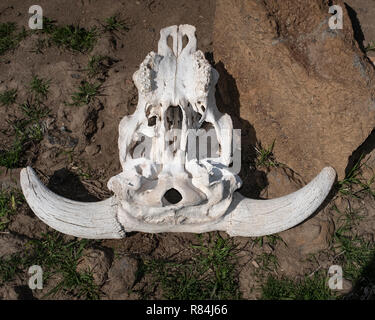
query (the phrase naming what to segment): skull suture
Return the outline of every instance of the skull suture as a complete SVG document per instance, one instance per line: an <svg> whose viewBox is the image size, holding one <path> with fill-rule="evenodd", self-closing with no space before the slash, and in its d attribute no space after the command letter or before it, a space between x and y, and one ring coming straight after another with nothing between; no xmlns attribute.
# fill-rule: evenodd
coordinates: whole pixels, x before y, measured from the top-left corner
<svg viewBox="0 0 375 320"><path fill-rule="evenodd" d="M21 170L21 186L28 204L37 216L47 224L61 232L83 238L121 238L129 231L158 232L203 232L222 230L233 236L260 236L283 231L303 221L319 207L329 192L336 176L334 169L325 167L316 178L302 189L281 198L269 200L255 200L245 198L235 191L241 186L241 182L230 167L233 160L233 131L231 118L218 112L215 100L215 87L219 74L206 60L203 53L196 48L195 28L189 24L162 29L157 53L150 52L132 77L139 92L137 109L134 114L123 118L119 126L119 153L123 172L109 180L108 187L115 193L112 198L97 203L81 203L58 196L44 186L30 167ZM202 145L197 153L196 136L209 129L210 141L216 151L206 155L200 153ZM168 38L172 39L172 47L168 47ZM207 142L204 136L203 145Z"/></svg>

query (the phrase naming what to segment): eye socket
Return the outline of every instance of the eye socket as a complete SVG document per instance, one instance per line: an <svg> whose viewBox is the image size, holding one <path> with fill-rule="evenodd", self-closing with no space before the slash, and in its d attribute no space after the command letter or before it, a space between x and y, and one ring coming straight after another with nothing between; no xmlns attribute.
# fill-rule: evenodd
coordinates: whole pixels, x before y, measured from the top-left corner
<svg viewBox="0 0 375 320"><path fill-rule="evenodd" d="M148 118L148 126L155 126L156 124L157 117L155 116L151 116L153 117Z"/></svg>

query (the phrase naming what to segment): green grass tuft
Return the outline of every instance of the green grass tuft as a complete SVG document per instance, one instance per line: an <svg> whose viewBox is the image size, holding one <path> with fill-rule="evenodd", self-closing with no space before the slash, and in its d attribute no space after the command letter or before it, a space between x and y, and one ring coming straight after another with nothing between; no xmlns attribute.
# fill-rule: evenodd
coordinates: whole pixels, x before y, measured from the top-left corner
<svg viewBox="0 0 375 320"><path fill-rule="evenodd" d="M353 226L361 220L363 216L360 216L351 210L348 210L344 213L340 212L337 208L334 209L341 214L337 222L337 228L334 235L335 249L339 258L337 263L343 266L344 275L348 280L355 281L359 280L366 266L371 263L371 261L375 254L375 247L374 243L367 241L353 233Z"/></svg>
<svg viewBox="0 0 375 320"><path fill-rule="evenodd" d="M273 276L269 276L266 282L262 287L262 299L269 300L324 300L335 299L336 296L332 293L328 286L328 279L322 274L314 274L314 277L306 277L302 280L294 281L290 279L284 278L279 279Z"/></svg>
<svg viewBox="0 0 375 320"><path fill-rule="evenodd" d="M16 44L17 44L15 35L14 34L16 30L16 24L14 23L9 22L7 23L1 23L0 26L0 55L5 53L7 50L15 48Z"/></svg>
<svg viewBox="0 0 375 320"><path fill-rule="evenodd" d="M19 42L27 36L27 32L24 27L20 33L16 33L17 27L16 23L12 22L7 22L9 23L0 23L0 55L2 55L8 51L9 50L14 49L18 46Z"/></svg>
<svg viewBox="0 0 375 320"><path fill-rule="evenodd" d="M375 198L375 191L372 187L375 180L375 173L369 180L365 180L362 175L362 167L366 167L368 163L364 162L362 164L363 154L360 158L350 171L345 177L344 179L337 182L336 187L341 195L348 196L356 198L360 198L361 194L368 194Z"/></svg>
<svg viewBox="0 0 375 320"><path fill-rule="evenodd" d="M78 262L82 255L83 250L89 245L89 240L84 240L78 241L77 239L66 242L61 234L55 233L50 234L46 234L42 240L30 240L31 248L25 262L29 265L40 265L44 271L45 280L47 281L53 275L58 274L62 276L62 280L46 295L53 295L61 291L65 291L74 295L88 299L99 299L99 290L94 283L92 274L88 272L78 272L77 269Z"/></svg>
<svg viewBox="0 0 375 320"><path fill-rule="evenodd" d="M109 59L107 56L97 55L93 55L89 60L87 68L84 70L87 71L89 77L94 77L103 72L107 71L109 68L109 66L105 64L105 61Z"/></svg>
<svg viewBox="0 0 375 320"><path fill-rule="evenodd" d="M259 167L276 167L279 165L276 161L273 154L274 144L275 146L275 139L272 144L267 148L263 148L260 143L255 148L257 156L256 161L256 166Z"/></svg>
<svg viewBox="0 0 375 320"><path fill-rule="evenodd" d="M4 106L9 106L14 103L15 103L17 95L17 89L10 89L12 90L7 90L2 93L0 93L0 104L2 104Z"/></svg>
<svg viewBox="0 0 375 320"><path fill-rule="evenodd" d="M73 93L71 97L72 99L72 103L67 104L73 106L81 106L85 104L89 104L93 99L95 96L99 94L100 90L101 84L92 83L85 81L83 81L78 89L78 91Z"/></svg>
<svg viewBox="0 0 375 320"><path fill-rule="evenodd" d="M30 90L33 94L36 100L40 101L42 99L46 99L49 91L50 80L46 80L38 77L39 76L33 76L33 77L30 83Z"/></svg>
<svg viewBox="0 0 375 320"><path fill-rule="evenodd" d="M15 276L23 271L23 259L21 256L17 255L12 255L12 256L4 258L0 258L0 285L12 280L16 277Z"/></svg>
<svg viewBox="0 0 375 320"><path fill-rule="evenodd" d="M83 53L87 52L92 50L96 42L98 37L98 33L96 27L92 27L92 28L88 30L82 27L72 25L64 26L57 26L52 23L50 23L45 31L50 37L50 40L53 44L66 49Z"/></svg>
<svg viewBox="0 0 375 320"><path fill-rule="evenodd" d="M276 244L280 241L286 245L286 244L281 237L277 234L272 234L274 235L268 235L264 236L256 237L253 238L253 242L261 247L266 243L271 245L272 246L276 246Z"/></svg>
<svg viewBox="0 0 375 320"><path fill-rule="evenodd" d="M104 29L105 32L124 31L129 31L130 29L126 22L124 20L120 20L118 17L118 16L115 15L105 19L105 24L103 25Z"/></svg>
<svg viewBox="0 0 375 320"><path fill-rule="evenodd" d="M49 109L44 106L41 101L42 99L46 99L48 93L49 81L34 76L30 84L30 90L33 96L20 106L24 116L24 118L9 122L14 131L15 139L11 147L5 150L0 150L0 166L3 166L7 168L14 168L21 167L25 164L22 159L27 148L31 145L37 143L42 140L45 131L41 120L48 115Z"/></svg>
<svg viewBox="0 0 375 320"><path fill-rule="evenodd" d="M25 248L24 252L20 255L16 255L6 258L0 258L0 278L3 283L14 279L16 275L25 272L30 266L37 265L41 266L43 271L43 281L48 282L52 276L57 275L61 277L61 281L58 282L56 286L46 293L45 297L52 296L62 291L73 295L79 298L90 299L99 299L99 288L94 282L92 273L88 271L78 272L77 267L79 260L82 256L83 250L90 244L89 240L77 240L65 241L62 235L55 232L47 234L44 234L42 239L32 239Z"/></svg>
<svg viewBox="0 0 375 320"><path fill-rule="evenodd" d="M16 35L14 34L16 30L16 25L17 24L8 22L9 23L4 23L0 24L0 55L4 54L7 51L16 47L18 42L17 39Z"/></svg>
<svg viewBox="0 0 375 320"><path fill-rule="evenodd" d="M0 231L4 231L7 227L10 221L11 215L13 215L16 211L19 205L23 203L24 198L21 192L17 190L0 190Z"/></svg>
<svg viewBox="0 0 375 320"><path fill-rule="evenodd" d="M233 252L234 248L230 240L226 240L218 236L216 239L210 241L207 246L203 245L193 246L195 253L192 258L186 261L180 262L161 260L146 261L145 266L145 272L151 274L155 280L155 284L160 284L162 289L164 298L181 300L182 299L192 300L197 299L236 299L240 298L238 286L238 281L236 277Z"/></svg>
<svg viewBox="0 0 375 320"><path fill-rule="evenodd" d="M266 253L264 252L254 259L260 267L261 269L259 270L263 271L267 271L271 272L276 270L279 265L278 262L277 257L272 253Z"/></svg>

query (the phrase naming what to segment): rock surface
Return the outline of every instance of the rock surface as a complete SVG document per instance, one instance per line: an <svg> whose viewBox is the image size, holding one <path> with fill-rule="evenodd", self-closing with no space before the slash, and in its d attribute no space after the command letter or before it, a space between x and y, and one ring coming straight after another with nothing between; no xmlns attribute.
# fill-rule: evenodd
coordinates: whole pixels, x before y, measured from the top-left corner
<svg viewBox="0 0 375 320"><path fill-rule="evenodd" d="M108 279L106 283L102 288L102 291L107 294L109 299L119 300L128 299L132 299L136 298L130 290L135 282L136 280L136 275L138 268L138 261L130 256L124 256L119 259L114 261L108 273Z"/></svg>
<svg viewBox="0 0 375 320"><path fill-rule="evenodd" d="M4 190L8 188L12 189L13 188L19 188L20 186L20 173L21 169L20 168L14 169L8 169L4 167L0 167L0 190Z"/></svg>
<svg viewBox="0 0 375 320"><path fill-rule="evenodd" d="M345 3L348 11L352 17L361 27L361 31L358 30L358 35L357 39L363 47L367 47L367 46L372 44L375 40L374 15L375 17L375 6L367 0L346 0ZM375 56L375 52L370 52L371 56Z"/></svg>
<svg viewBox="0 0 375 320"><path fill-rule="evenodd" d="M328 219L323 219L318 216L316 216L291 229L285 231L279 234L289 249L297 250L299 254L303 256L316 253L320 251L328 248L334 231L334 224Z"/></svg>
<svg viewBox="0 0 375 320"><path fill-rule="evenodd" d="M277 160L285 164L307 180L312 179L324 166L331 165L337 170L339 180L344 177L349 157L370 134L375 125L374 70L354 39L353 28L343 1L336 2L343 7L344 17L344 28L340 30L330 30L329 25L328 1L321 0L285 1L266 0L261 2L253 0L217 0L214 30L214 56L216 63L225 67L219 69L221 79L217 89L236 93L227 106L229 110L223 110L231 115L237 112L241 118L247 121L254 127L256 139L269 146L276 138L274 153ZM234 83L236 87L229 91L224 83L228 75L236 79Z"/></svg>
<svg viewBox="0 0 375 320"><path fill-rule="evenodd" d="M109 255L104 250L98 249L85 249L82 254L82 257L78 263L77 268L77 272L91 272L93 276L94 281L96 285L101 286L106 279L109 268L111 263Z"/></svg>
<svg viewBox="0 0 375 320"><path fill-rule="evenodd" d="M267 184L266 188L262 190L261 194L260 194L262 198L266 198L271 199L287 195L296 191L303 187L303 180L291 170L289 168L279 167L273 167L268 170L267 175Z"/></svg>
<svg viewBox="0 0 375 320"><path fill-rule="evenodd" d="M51 229L43 222L35 216L31 216L24 213L19 213L14 217L12 221L8 227L11 232L14 232L20 235L26 236L30 238L40 238Z"/></svg>
<svg viewBox="0 0 375 320"><path fill-rule="evenodd" d="M23 251L25 247L26 241L20 237L10 234L0 234L0 258L7 258L12 255Z"/></svg>

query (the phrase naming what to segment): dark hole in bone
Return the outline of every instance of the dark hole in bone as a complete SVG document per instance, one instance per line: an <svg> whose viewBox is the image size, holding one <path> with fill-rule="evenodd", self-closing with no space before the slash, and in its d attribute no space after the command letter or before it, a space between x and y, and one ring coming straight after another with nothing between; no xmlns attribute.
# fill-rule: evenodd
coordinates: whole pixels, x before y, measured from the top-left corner
<svg viewBox="0 0 375 320"><path fill-rule="evenodd" d="M149 118L148 121L148 126L155 126L156 124L157 117L155 116L153 116Z"/></svg>
<svg viewBox="0 0 375 320"><path fill-rule="evenodd" d="M182 49L184 49L187 45L189 41L189 37L188 39L187 35L184 35L182 39Z"/></svg>
<svg viewBox="0 0 375 320"><path fill-rule="evenodd" d="M165 114L166 114L166 130L175 129L180 129L182 128L182 124L183 114L180 106L169 106Z"/></svg>
<svg viewBox="0 0 375 320"><path fill-rule="evenodd" d="M204 121L201 126L201 129L206 130L204 131L214 130L214 126L209 122Z"/></svg>
<svg viewBox="0 0 375 320"><path fill-rule="evenodd" d="M201 106L201 109L204 113L205 111L205 107L203 106Z"/></svg>
<svg viewBox="0 0 375 320"><path fill-rule="evenodd" d="M163 197L167 202L171 204L175 204L179 203L182 199L182 194L181 196L180 192L173 188L171 188L165 193Z"/></svg>
<svg viewBox="0 0 375 320"><path fill-rule="evenodd" d="M198 113L195 113L197 123L198 122L199 122L202 117L202 115Z"/></svg>
<svg viewBox="0 0 375 320"><path fill-rule="evenodd" d="M173 52L173 37L169 35L167 38L167 44Z"/></svg>

